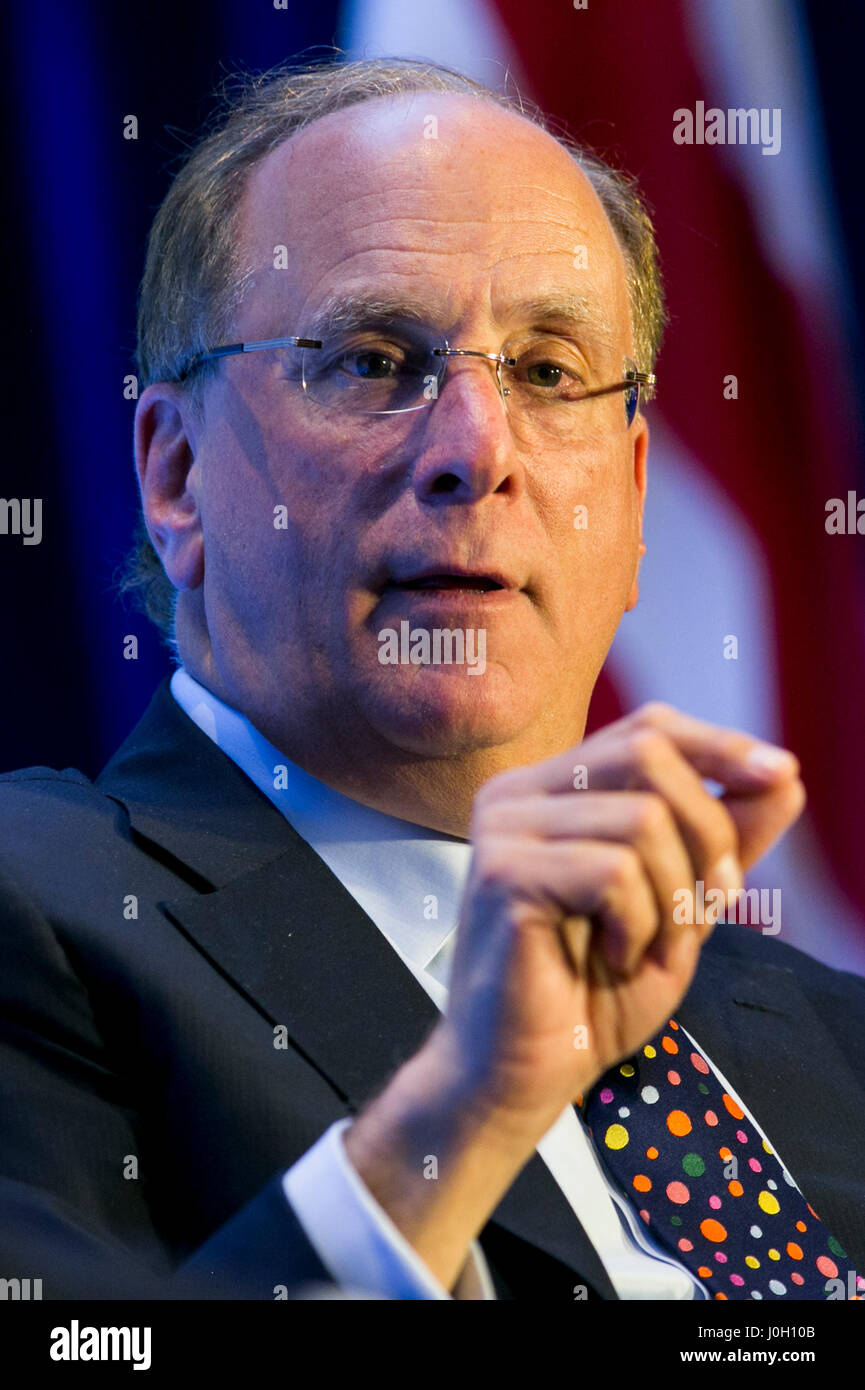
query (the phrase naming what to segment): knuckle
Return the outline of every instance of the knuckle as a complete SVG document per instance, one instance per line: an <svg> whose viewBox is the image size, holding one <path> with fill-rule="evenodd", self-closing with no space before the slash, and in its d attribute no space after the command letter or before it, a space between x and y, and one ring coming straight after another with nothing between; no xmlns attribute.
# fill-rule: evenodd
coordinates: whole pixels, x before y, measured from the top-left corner
<svg viewBox="0 0 865 1390"><path fill-rule="evenodd" d="M675 831L675 822L665 799L657 793L639 793L634 814L634 829L638 839L652 841L667 836Z"/></svg>
<svg viewBox="0 0 865 1390"><path fill-rule="evenodd" d="M653 729L666 727L674 712L671 706L661 701L650 701L638 708L633 717L633 721L638 727Z"/></svg>
<svg viewBox="0 0 865 1390"><path fill-rule="evenodd" d="M616 896L627 896L633 893L641 883L642 875L641 861L638 853L629 846L616 846L609 857L604 876L606 891Z"/></svg>
<svg viewBox="0 0 865 1390"><path fill-rule="evenodd" d="M668 742L664 736L655 730L646 728L639 728L629 737L627 751L629 762L634 770L643 774L649 774L657 767L658 763L667 754Z"/></svg>

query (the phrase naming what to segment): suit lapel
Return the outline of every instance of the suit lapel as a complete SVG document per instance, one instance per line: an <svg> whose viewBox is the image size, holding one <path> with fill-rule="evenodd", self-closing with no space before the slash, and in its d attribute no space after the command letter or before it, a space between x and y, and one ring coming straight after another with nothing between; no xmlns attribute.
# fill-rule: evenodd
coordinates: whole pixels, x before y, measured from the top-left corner
<svg viewBox="0 0 865 1390"><path fill-rule="evenodd" d="M436 1007L369 918L326 865L239 769L179 710L165 682L141 722L98 779L99 788L126 808L135 833L154 843L198 892L159 905L171 920L272 1025L284 1024L293 1043L354 1112L381 1090L395 1070L422 1045L439 1016ZM542 1160L534 1154L491 1217L491 1222L566 1264L602 1298L617 1297L599 1257ZM165 768L175 770L169 784Z"/></svg>

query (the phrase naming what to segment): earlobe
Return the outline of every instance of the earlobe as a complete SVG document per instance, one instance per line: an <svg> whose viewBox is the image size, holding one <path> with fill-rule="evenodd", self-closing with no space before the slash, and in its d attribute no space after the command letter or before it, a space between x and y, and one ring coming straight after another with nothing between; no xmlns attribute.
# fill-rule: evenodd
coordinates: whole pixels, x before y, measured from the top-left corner
<svg viewBox="0 0 865 1390"><path fill-rule="evenodd" d="M639 582L638 578L640 561L645 554L647 549L646 545L641 541L638 548L638 559L637 566L631 588L625 608L626 612L631 611L637 604L639 597Z"/></svg>
<svg viewBox="0 0 865 1390"><path fill-rule="evenodd" d="M143 513L152 543L173 585L179 589L194 589L203 582L203 547L198 490L197 438L188 397L174 383L156 383L146 388L139 400L135 420L135 458Z"/></svg>
<svg viewBox="0 0 865 1390"><path fill-rule="evenodd" d="M633 480L637 497L639 535L638 556L632 583L624 611L629 612L636 606L639 598L639 575L640 561L648 549L642 539L643 516L647 486L647 458L649 438L649 428L645 419L641 416L636 426L637 432L634 442L633 467Z"/></svg>

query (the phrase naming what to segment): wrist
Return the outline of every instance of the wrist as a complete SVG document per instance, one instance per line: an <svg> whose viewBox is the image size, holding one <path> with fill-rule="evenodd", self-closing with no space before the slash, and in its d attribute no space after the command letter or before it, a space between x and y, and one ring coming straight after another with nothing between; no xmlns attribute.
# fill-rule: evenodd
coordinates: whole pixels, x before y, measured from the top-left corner
<svg viewBox="0 0 865 1390"><path fill-rule="evenodd" d="M466 1048L444 1017L412 1060L417 1068L410 1082L429 1107L450 1117L449 1134L454 1145L472 1144L500 1154L503 1160L527 1161L540 1139L555 1122L568 1102L538 1102L536 1089L529 1088L529 1098L517 1103L511 1089L501 1076L478 1078Z"/></svg>

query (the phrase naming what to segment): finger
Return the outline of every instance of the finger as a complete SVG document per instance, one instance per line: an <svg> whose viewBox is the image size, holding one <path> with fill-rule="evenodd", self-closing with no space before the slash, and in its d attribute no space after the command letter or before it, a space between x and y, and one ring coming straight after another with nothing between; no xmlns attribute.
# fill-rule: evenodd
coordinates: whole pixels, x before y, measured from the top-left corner
<svg viewBox="0 0 865 1390"><path fill-rule="evenodd" d="M597 783L636 788L662 797L669 806L689 855L693 880L702 880L706 886L724 891L741 888L742 880L736 824L721 800L710 793L693 767L663 733L636 730L626 742L617 744L614 756L595 779Z"/></svg>
<svg viewBox="0 0 865 1390"><path fill-rule="evenodd" d="M791 751L757 738L743 731L709 723L662 703L653 703L640 708L630 719L638 727L658 731L665 735L701 776L715 780L729 789L758 790L798 776L800 769L798 759Z"/></svg>
<svg viewBox="0 0 865 1390"><path fill-rule="evenodd" d="M725 894L742 889L743 883L736 824L721 800L709 793L698 774L666 736L658 732L631 726L609 743L604 761L592 770L592 786L621 793L623 789L654 793L664 799L669 806L690 859L691 869L686 881L690 885L700 879L707 889L719 889ZM475 824L483 824L500 814L505 798L485 796L486 788L475 799ZM561 800L565 803L593 793L582 792Z"/></svg>
<svg viewBox="0 0 865 1390"><path fill-rule="evenodd" d="M592 947L599 947L610 969L620 975L631 975L658 933L660 918L654 892L638 854L629 846L588 839L577 841L529 841L501 840L519 860L519 893L553 909L559 914L558 926L566 917L585 916L592 919L594 926Z"/></svg>
<svg viewBox="0 0 865 1390"><path fill-rule="evenodd" d="M511 769L499 775L480 790L494 796L538 792L568 792L575 789L574 779L578 768L586 768L589 789L595 787L597 773L613 754L617 744L643 732L661 734L673 744L699 775L716 781L729 790L758 791L798 776L799 764L794 754L743 732L711 724L662 704L651 704L599 731L566 752L524 768Z"/></svg>
<svg viewBox="0 0 865 1390"><path fill-rule="evenodd" d="M660 921L661 949L665 949L667 937L674 937L683 927L674 914L683 889L693 895L695 875L689 854L669 805L661 796L644 792L603 791L575 793L569 796L553 795L531 795L491 804L479 819L478 830L482 833L531 836L547 840L575 840L584 838L630 844L640 857L647 877L653 888Z"/></svg>
<svg viewBox="0 0 865 1390"><path fill-rule="evenodd" d="M757 861L800 815L806 803L806 793L802 782L797 778L790 782L786 781L757 797L727 793L721 800L736 826L742 867L747 868Z"/></svg>

